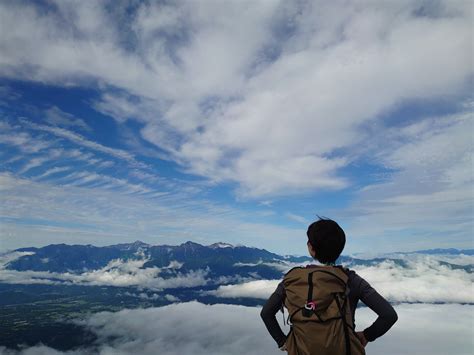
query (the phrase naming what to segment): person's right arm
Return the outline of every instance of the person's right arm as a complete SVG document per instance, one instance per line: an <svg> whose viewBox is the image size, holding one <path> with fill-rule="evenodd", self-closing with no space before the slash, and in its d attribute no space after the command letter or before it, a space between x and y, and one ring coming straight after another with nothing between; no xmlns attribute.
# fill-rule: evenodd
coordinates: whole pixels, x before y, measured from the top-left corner
<svg viewBox="0 0 474 355"><path fill-rule="evenodd" d="M280 310L283 305L284 297L284 290L283 285L284 284L280 283L274 293L272 294L263 307L260 314L262 319L264 322L266 327L270 334L274 339L280 348L285 344L286 340L286 336L283 332L275 317L276 313Z"/></svg>

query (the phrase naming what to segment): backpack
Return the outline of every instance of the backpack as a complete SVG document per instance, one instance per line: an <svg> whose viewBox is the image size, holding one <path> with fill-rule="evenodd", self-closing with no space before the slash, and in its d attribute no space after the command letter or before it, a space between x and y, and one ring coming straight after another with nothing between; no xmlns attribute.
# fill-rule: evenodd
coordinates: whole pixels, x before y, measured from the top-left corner
<svg viewBox="0 0 474 355"><path fill-rule="evenodd" d="M345 270L340 266L314 266L305 268L301 267L292 268L284 277L283 282L286 291L285 306L289 312L288 318L291 329L288 335L286 343L288 354L293 355L365 355L365 350L355 333L353 320L348 298L349 289L347 285L348 276Z"/></svg>

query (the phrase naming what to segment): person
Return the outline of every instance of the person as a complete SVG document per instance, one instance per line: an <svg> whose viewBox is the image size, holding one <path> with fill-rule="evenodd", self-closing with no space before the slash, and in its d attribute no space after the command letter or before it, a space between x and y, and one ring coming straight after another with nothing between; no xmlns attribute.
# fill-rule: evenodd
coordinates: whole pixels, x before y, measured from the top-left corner
<svg viewBox="0 0 474 355"><path fill-rule="evenodd" d="M398 319L397 313L387 300L383 297L364 279L354 271L335 264L345 245L346 240L344 231L334 220L320 218L308 227L307 234L307 245L309 254L321 265L309 265L304 268L300 267L290 270L264 305L260 314L268 331L282 351L286 351L290 354L326 354L330 355L349 354L366 354L364 349L368 342L372 342L387 332ZM292 289L297 279L304 280L305 290L303 304L306 299L306 292L312 294L314 290L309 290L308 282L312 282L315 277L315 270L323 271L317 274L327 278L325 283L320 283L320 289L332 280L339 284L342 299L347 299L347 313L337 304L339 317L327 317L328 322L321 322L320 316L330 311L332 305L323 306L322 312L318 313L318 304L309 299L317 297L313 295L308 295L308 301L303 307L294 308L288 298L294 298L297 293ZM368 328L355 333L355 311L360 300L379 316ZM283 305L294 313L291 320L292 326L290 332L285 336L276 319L276 315L279 310L283 310ZM349 321L345 322L347 318L338 329L334 324L332 330L340 329L343 334L338 337L334 333L331 337L326 335L324 328L316 328L308 330L309 323L328 328L332 319L341 319L345 312ZM344 345L331 345L331 341L337 341L343 343L348 342ZM314 283L315 294L324 290L318 290L318 284ZM341 278L346 282L345 298ZM345 324L350 324L350 331L346 331ZM303 277L299 277L300 273L305 273ZM307 275L312 275L306 281Z"/></svg>

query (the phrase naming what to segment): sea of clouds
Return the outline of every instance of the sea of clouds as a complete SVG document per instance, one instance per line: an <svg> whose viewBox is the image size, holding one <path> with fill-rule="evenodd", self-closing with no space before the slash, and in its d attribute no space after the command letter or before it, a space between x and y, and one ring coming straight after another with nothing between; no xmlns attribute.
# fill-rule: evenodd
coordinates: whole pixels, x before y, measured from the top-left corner
<svg viewBox="0 0 474 355"><path fill-rule="evenodd" d="M164 307L141 309L125 309L118 312L100 312L78 322L94 332L99 338L94 346L65 353L40 345L17 351L0 348L0 355L48 355L61 354L80 355L97 353L103 355L138 354L151 355L160 354L164 355L191 354L197 355L218 354L235 355L244 353L250 355L273 354L281 354L273 340L267 332L259 314L261 308L233 305L207 305L195 302L173 304ZM367 346L367 354L385 354L389 355L410 354L427 354L434 355L449 354L464 355L471 354L474 344L472 334L474 305L447 304L443 305L423 304L401 304L394 306L400 319L387 334ZM363 330L375 320L376 316L369 308L357 309L356 318L357 330ZM286 333L290 329L281 324Z"/></svg>
<svg viewBox="0 0 474 355"><path fill-rule="evenodd" d="M97 335L97 341L88 347L66 352L61 352L41 344L16 351L0 347L0 355L22 355L149 354L173 355L178 354L281 354L259 317L260 307L221 304L207 305L196 301L183 303L173 296L165 294L166 288L202 286L212 284L217 285L215 290L201 292L223 298L258 298L263 300L269 297L281 280L232 278L210 279L209 270L181 271L183 263L173 262L165 268L143 268L148 257L134 260L113 260L102 268L77 274L10 270L6 267L9 262L26 254L17 252L0 255L0 282L14 284L28 284L32 283L125 286L130 287L130 294L140 298L164 297L175 303L164 307L140 309L125 309L118 312L100 312L75 321ZM472 265L472 256L398 255L404 262L388 259L372 264L350 266L393 304L399 316L399 320L387 335L368 345L367 354L454 354L458 355L471 354L474 347L474 295ZM365 306L356 311L357 330L363 330L376 319L376 314ZM268 263L283 273L296 264ZM283 317L276 316L285 332L290 329L282 323ZM446 264L448 260L452 262L459 259L458 266ZM154 291L153 295L149 295L142 290ZM163 273L174 276L166 278L162 277Z"/></svg>

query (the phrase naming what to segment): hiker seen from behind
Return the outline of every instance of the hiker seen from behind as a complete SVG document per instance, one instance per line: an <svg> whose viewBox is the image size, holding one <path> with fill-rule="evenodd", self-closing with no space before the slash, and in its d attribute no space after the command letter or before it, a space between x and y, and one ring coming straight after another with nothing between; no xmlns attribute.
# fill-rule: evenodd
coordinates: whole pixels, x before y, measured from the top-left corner
<svg viewBox="0 0 474 355"><path fill-rule="evenodd" d="M296 267L287 272L282 281L262 308L261 315L266 327L280 349L291 355L364 355L366 345L386 333L398 319L397 313L387 300L383 297L365 280L354 271L340 265L336 265L336 261L344 249L346 239L344 231L335 221L328 219L319 219L307 228L307 245L310 255L320 263L319 265L309 265L305 267ZM355 311L360 300L379 316L370 327L358 332L355 331ZM288 320L291 328L288 334L284 334L276 319L277 312L285 308L289 311Z"/></svg>

